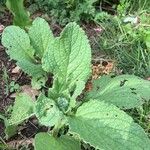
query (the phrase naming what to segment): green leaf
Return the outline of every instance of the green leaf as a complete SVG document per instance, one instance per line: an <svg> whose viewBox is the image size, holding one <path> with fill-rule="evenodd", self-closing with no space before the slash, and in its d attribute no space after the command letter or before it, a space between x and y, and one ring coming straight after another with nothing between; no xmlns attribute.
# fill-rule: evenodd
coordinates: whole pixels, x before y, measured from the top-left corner
<svg viewBox="0 0 150 150"><path fill-rule="evenodd" d="M85 82L83 81L78 81L76 84L76 86L74 92L72 96L73 99L76 99L82 92L85 87Z"/></svg>
<svg viewBox="0 0 150 150"><path fill-rule="evenodd" d="M67 98L63 97L59 97L57 100L57 104L59 108L62 112L66 112L67 111L69 106L69 101L68 103L69 100Z"/></svg>
<svg viewBox="0 0 150 150"><path fill-rule="evenodd" d="M129 149L136 150L149 150L150 148L150 141L148 137L146 135L144 131L138 124L134 123L133 119L124 112L115 106L111 104L107 104L103 102L91 100L89 102L85 103L81 106L79 108L76 113L76 115L72 117L68 117L69 122L70 126L70 132L73 133L77 133L84 140L97 148L99 148L105 150L125 150Z"/></svg>
<svg viewBox="0 0 150 150"><path fill-rule="evenodd" d="M31 24L31 20L30 20L28 12L26 11L23 4L24 4L24 0L7 0L6 3L7 8L12 12L13 16L14 16L13 23L18 26L23 27L29 26Z"/></svg>
<svg viewBox="0 0 150 150"><path fill-rule="evenodd" d="M5 144L0 141L0 149L3 150L10 150L7 145L8 144Z"/></svg>
<svg viewBox="0 0 150 150"><path fill-rule="evenodd" d="M3 46L7 48L8 49L7 52L10 56L12 60L13 59L17 61L25 59L26 60L31 60L29 61L33 60L34 51L30 44L30 40L28 35L24 30L19 27L15 26L9 26L5 28L2 35L2 42Z"/></svg>
<svg viewBox="0 0 150 150"><path fill-rule="evenodd" d="M42 65L44 70L48 72L50 72L54 74L55 78L58 78L61 83L69 85L70 89L78 80L85 81L86 81L91 71L90 62L91 64L91 50L87 36L86 36L84 31L75 23L69 23L62 32L60 37L55 39L55 42L52 44L50 44L47 50L44 55L43 59L42 60L43 64Z"/></svg>
<svg viewBox="0 0 150 150"><path fill-rule="evenodd" d="M7 119L7 118L0 114L0 120L3 120L4 121L5 129L5 138L7 139L16 134L17 132L17 126L15 125L9 125L9 123Z"/></svg>
<svg viewBox="0 0 150 150"><path fill-rule="evenodd" d="M49 97L55 100L63 95L65 95L69 96L70 95L68 87L66 84L59 82L59 79L57 78L55 78L53 82L53 85L51 89L50 87L48 93L48 97Z"/></svg>
<svg viewBox="0 0 150 150"><path fill-rule="evenodd" d="M43 70L41 65L36 63L36 61L34 57L34 50L30 44L30 40L28 34L22 29L16 26L8 26L10 27L6 27L2 35L2 42L3 46L7 48L8 49L7 52L11 59L13 59L17 61L17 65L26 73L30 75L35 77L36 76L42 76L46 73Z"/></svg>
<svg viewBox="0 0 150 150"><path fill-rule="evenodd" d="M49 44L54 41L54 39L52 31L51 31L48 23L43 19L38 17L38 18L35 19L32 24L31 28L29 30L29 35L31 40L31 44L34 48L36 50L35 53L41 58L42 58L44 51L47 49L48 45Z"/></svg>
<svg viewBox="0 0 150 150"><path fill-rule="evenodd" d="M81 94L85 87L85 82L83 81L77 81L76 84L73 94L70 99L70 104L69 104L71 109L76 107L76 102L77 104L76 98Z"/></svg>
<svg viewBox="0 0 150 150"><path fill-rule="evenodd" d="M61 111L60 112L54 101L48 98L43 95L40 95L36 103L35 112L36 116L39 120L39 121L42 125L49 126L53 126L59 122L60 122L60 121L63 117L63 115Z"/></svg>
<svg viewBox="0 0 150 150"><path fill-rule="evenodd" d="M146 45L149 49L150 47L150 35L149 33L146 37L145 41L146 43Z"/></svg>
<svg viewBox="0 0 150 150"><path fill-rule="evenodd" d="M95 99L100 101L104 101L110 103L111 103L121 108L129 109L132 108L139 106L144 103L145 100L150 100L150 82L142 79L133 75L122 75L115 77L111 78L110 76L104 76L97 80L94 80L93 83L93 90L86 94L86 99Z"/></svg>
<svg viewBox="0 0 150 150"><path fill-rule="evenodd" d="M44 78L44 76L38 77L34 76L31 81L32 88L35 89L41 89L43 85L43 87L44 87L47 80L47 79L46 75Z"/></svg>
<svg viewBox="0 0 150 150"><path fill-rule="evenodd" d="M12 111L10 119L8 121L10 126L11 125L17 125L21 123L25 120L32 116L33 114L34 116L34 103L30 96L29 96L25 94L21 93L17 95L15 101L13 108L13 111Z"/></svg>
<svg viewBox="0 0 150 150"><path fill-rule="evenodd" d="M35 78L42 78L43 76L43 79L46 74L44 70L42 68L41 64L36 64L32 62L27 60L24 60L20 61L20 59L17 63L18 66L26 73L31 76Z"/></svg>
<svg viewBox="0 0 150 150"><path fill-rule="evenodd" d="M5 123L5 133L6 137L4 138L8 139L16 134L17 134L17 125L6 125Z"/></svg>
<svg viewBox="0 0 150 150"><path fill-rule="evenodd" d="M35 138L34 147L35 145L35 150L43 150L43 147L46 150L81 150L80 146L80 142L75 139L72 137L65 135L64 135L59 138L55 138L47 133L40 133L36 135Z"/></svg>

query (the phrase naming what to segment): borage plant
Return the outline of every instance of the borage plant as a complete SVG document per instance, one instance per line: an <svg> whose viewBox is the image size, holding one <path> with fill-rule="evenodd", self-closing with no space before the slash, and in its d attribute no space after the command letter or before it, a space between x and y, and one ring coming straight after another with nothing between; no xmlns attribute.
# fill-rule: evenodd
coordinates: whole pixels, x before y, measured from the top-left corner
<svg viewBox="0 0 150 150"><path fill-rule="evenodd" d="M150 99L150 82L132 75L110 76L104 76L99 79L93 81L93 89L89 92L83 93L87 79L89 78L91 71L91 49L87 37L82 29L75 23L69 23L64 29L60 35L60 37L54 37L50 30L47 22L40 18L34 20L32 25L27 32L16 26L10 26L5 29L2 36L2 43L7 49L10 58L16 60L18 65L22 68L22 70L30 75L35 79L41 79L43 85L48 77L49 73L53 73L53 85L49 89L47 95L42 91L36 101L32 101L31 97L20 92L16 97L11 116L7 121L8 126L14 127L30 117L36 116L40 124L51 128L48 133L39 133L35 136L34 143L35 150L49 150L53 149L62 150L81 150L81 142L88 143L98 149L109 150L107 149L120 150L150 150L150 141L141 127L133 121L133 119L122 110L141 106L145 101ZM81 94L85 97L81 100Z"/></svg>

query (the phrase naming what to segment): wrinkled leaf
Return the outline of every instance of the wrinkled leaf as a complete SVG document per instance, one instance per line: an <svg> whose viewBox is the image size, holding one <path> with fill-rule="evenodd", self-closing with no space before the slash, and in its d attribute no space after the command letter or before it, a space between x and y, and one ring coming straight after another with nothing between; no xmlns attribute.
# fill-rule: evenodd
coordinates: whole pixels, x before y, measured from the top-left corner
<svg viewBox="0 0 150 150"><path fill-rule="evenodd" d="M12 111L10 119L8 121L10 126L11 125L17 125L21 123L25 120L32 116L33 114L34 116L34 102L33 102L31 97L25 94L21 93L17 95L15 101L13 108L13 111Z"/></svg>
<svg viewBox="0 0 150 150"><path fill-rule="evenodd" d="M40 133L36 135L34 144L35 148L35 150L43 150L43 146L45 150L78 150L82 149L80 147L80 142L75 139L72 137L65 135L62 136L58 138L55 138L50 135L47 133Z"/></svg>
<svg viewBox="0 0 150 150"><path fill-rule="evenodd" d="M70 89L78 80L85 81L86 81L91 71L90 65L91 61L91 50L87 36L86 36L84 31L75 23L69 23L62 32L60 37L56 38L54 43L49 45L48 49L47 50L44 55L42 62L43 62L43 68L45 71L50 72L54 74L55 78L59 77L58 78L61 83L69 85Z"/></svg>
<svg viewBox="0 0 150 150"><path fill-rule="evenodd" d="M92 99L96 99L100 101L104 101L110 103L111 103L121 108L130 109L128 108L133 108L139 106L144 103L145 100L149 100L150 98L150 82L142 79L133 75L122 75L115 77L111 78L110 76L104 76L99 79L93 81L93 88L86 96L87 99L91 98Z"/></svg>
<svg viewBox="0 0 150 150"><path fill-rule="evenodd" d="M7 48L7 52L11 59L13 59L17 61L17 65L26 73L32 76L37 77L45 75L45 73L42 68L41 64L38 64L34 57L34 53L35 51L31 45L30 44L30 40L28 34L22 29L16 26L8 26L10 27L6 27L2 35L2 42L3 46Z"/></svg>
<svg viewBox="0 0 150 150"><path fill-rule="evenodd" d="M82 92L85 87L85 82L81 81L78 81L76 84L76 86L74 92L72 96L73 99L76 99Z"/></svg>
<svg viewBox="0 0 150 150"><path fill-rule="evenodd" d="M46 80L47 82L47 77L45 76L46 77L42 76L40 77L33 77L31 81L32 88L35 89L40 89L45 86Z"/></svg>
<svg viewBox="0 0 150 150"><path fill-rule="evenodd" d="M70 99L70 107L73 108L76 106L76 101L77 97L81 94L85 87L85 82L83 81L77 81L76 84L73 94Z"/></svg>
<svg viewBox="0 0 150 150"><path fill-rule="evenodd" d="M42 68L41 64L37 64L30 61L24 60L20 61L18 61L17 64L24 72L33 77L38 78L46 75L45 74L45 73L43 69Z"/></svg>
<svg viewBox="0 0 150 150"><path fill-rule="evenodd" d="M30 44L30 40L27 33L22 29L20 27L14 26L9 26L5 28L2 35L2 42L3 46L7 48L8 49L7 52L10 56L12 60L13 59L17 61L24 59L27 60L25 59L29 60L33 60L33 57L34 51L31 46Z"/></svg>
<svg viewBox="0 0 150 150"><path fill-rule="evenodd" d="M59 110L54 101L48 98L43 95L40 95L36 103L35 112L36 116L41 124L47 126L51 127L52 126L53 126L61 120L63 116L61 112Z"/></svg>
<svg viewBox="0 0 150 150"><path fill-rule="evenodd" d="M89 143L94 146L101 149L106 150L110 149L111 150L125 150L129 149L136 150L149 150L150 148L150 141L148 137L146 135L144 131L138 124L134 123L133 119L124 112L115 106L111 104L106 104L105 102L90 100L89 102L85 103L77 110L76 115L72 117L68 117L70 128L70 132L73 133L77 133L84 141Z"/></svg>
<svg viewBox="0 0 150 150"><path fill-rule="evenodd" d="M29 35L31 40L31 44L34 48L35 50L36 48L36 52L35 53L41 58L42 58L44 51L47 49L48 45L49 44L54 41L54 38L51 30L50 29L50 28L47 22L43 19L38 17L38 18L35 19L32 24L31 28L29 30Z"/></svg>
<svg viewBox="0 0 150 150"><path fill-rule="evenodd" d="M48 97L49 97L55 100L60 97L66 95L68 98L70 94L69 92L69 89L67 89L68 86L67 85L60 82L59 83L59 79L55 78L53 82L53 85L51 89L50 87L48 93Z"/></svg>

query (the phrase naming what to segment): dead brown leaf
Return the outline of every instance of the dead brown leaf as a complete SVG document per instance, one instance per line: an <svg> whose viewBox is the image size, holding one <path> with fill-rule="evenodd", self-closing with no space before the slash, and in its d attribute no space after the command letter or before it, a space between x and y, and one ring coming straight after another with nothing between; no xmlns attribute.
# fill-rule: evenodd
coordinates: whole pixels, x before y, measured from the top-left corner
<svg viewBox="0 0 150 150"><path fill-rule="evenodd" d="M24 93L28 95L34 100L36 100L36 96L40 95L39 94L39 91L35 89L34 89L29 85L25 85L20 87L21 91L21 93ZM15 98L16 97L16 93L14 93L10 95L11 98Z"/></svg>
<svg viewBox="0 0 150 150"><path fill-rule="evenodd" d="M29 85L25 85L21 87L21 91L24 93L25 93L30 96L33 100L36 100L36 96L40 95L39 94L39 91L35 89L31 89L33 88Z"/></svg>
<svg viewBox="0 0 150 150"><path fill-rule="evenodd" d="M148 77L147 80L150 81L150 77Z"/></svg>
<svg viewBox="0 0 150 150"><path fill-rule="evenodd" d="M85 91L87 91L87 92L91 91L93 87L92 82L93 81L88 81L85 86Z"/></svg>
<svg viewBox="0 0 150 150"><path fill-rule="evenodd" d="M112 61L104 61L101 63L97 64L93 64L92 67L92 79L97 79L98 78L104 74L108 75L109 74L113 71L114 66L114 62Z"/></svg>
<svg viewBox="0 0 150 150"><path fill-rule="evenodd" d="M2 25L0 25L0 33L2 33L5 27Z"/></svg>
<svg viewBox="0 0 150 150"><path fill-rule="evenodd" d="M92 68L92 79L95 79L100 78L98 77L102 74L105 67L100 64L98 65L93 65Z"/></svg>
<svg viewBox="0 0 150 150"><path fill-rule="evenodd" d="M15 74L19 74L20 72L20 68L21 67L17 66L16 67L12 69L12 73Z"/></svg>
<svg viewBox="0 0 150 150"><path fill-rule="evenodd" d="M109 74L111 73L114 67L114 63L112 62L107 62L107 65L105 67L103 71L103 73L108 75Z"/></svg>

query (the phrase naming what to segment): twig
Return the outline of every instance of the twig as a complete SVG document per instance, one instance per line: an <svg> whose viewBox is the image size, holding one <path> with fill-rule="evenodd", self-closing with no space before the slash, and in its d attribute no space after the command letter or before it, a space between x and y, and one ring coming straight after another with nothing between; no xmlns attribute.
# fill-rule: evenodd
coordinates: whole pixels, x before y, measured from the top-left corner
<svg viewBox="0 0 150 150"><path fill-rule="evenodd" d="M29 139L14 140L7 143L6 144L13 149L18 149L19 147L20 146L25 145L29 145L33 143L33 138L31 138Z"/></svg>

